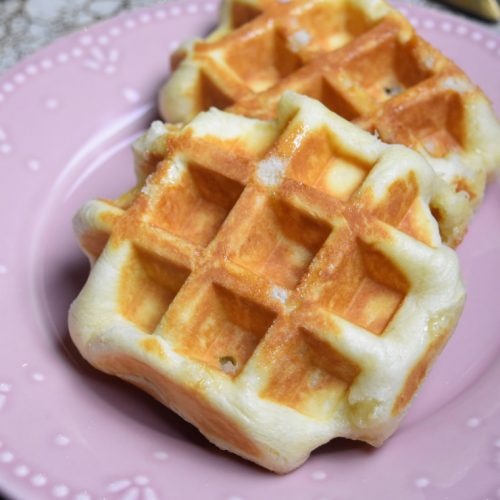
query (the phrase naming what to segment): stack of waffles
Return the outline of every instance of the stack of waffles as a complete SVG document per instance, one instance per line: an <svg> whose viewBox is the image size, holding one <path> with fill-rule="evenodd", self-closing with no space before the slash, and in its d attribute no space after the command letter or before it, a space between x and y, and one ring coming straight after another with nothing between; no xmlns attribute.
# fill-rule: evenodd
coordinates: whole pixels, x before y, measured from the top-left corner
<svg viewBox="0 0 500 500"><path fill-rule="evenodd" d="M313 449L335 437L359 439L377 446L393 433L431 365L452 332L462 310L465 295L454 247L463 237L472 212L483 196L485 179L500 162L500 128L485 97L456 66L415 35L406 20L379 0L280 1L235 0L224 2L220 27L204 41L189 42L173 57L177 68L160 97L165 114L183 125L155 123L135 145L138 186L117 200L91 200L75 216L75 232L93 266L89 279L69 311L70 334L83 356L98 368L141 387L198 428L213 443L281 474L303 464Z"/></svg>

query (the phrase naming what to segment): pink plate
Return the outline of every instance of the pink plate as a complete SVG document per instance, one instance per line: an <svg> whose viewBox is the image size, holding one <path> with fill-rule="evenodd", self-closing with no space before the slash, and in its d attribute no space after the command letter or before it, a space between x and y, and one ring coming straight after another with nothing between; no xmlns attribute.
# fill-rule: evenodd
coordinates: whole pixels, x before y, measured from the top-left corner
<svg viewBox="0 0 500 500"><path fill-rule="evenodd" d="M130 144L155 116L155 94L166 73L170 51L184 38L206 33L216 20L217 3L199 0L165 5L126 14L64 39L17 65L0 79L0 462L0 489L13 497L28 499L95 499L152 500L161 498L219 500L253 499L350 500L427 499L482 500L500 497L500 184L492 185L459 253L469 296L459 328L442 355L399 431L380 450L338 439L316 451L302 468L282 478L211 447L191 426L136 389L90 368L79 356L69 340L66 324L67 309L85 280L89 268L72 235L71 217L83 201L96 196L115 197L134 183ZM500 113L500 37L463 20L420 8L407 7L406 12L425 37L458 61L485 90Z"/></svg>

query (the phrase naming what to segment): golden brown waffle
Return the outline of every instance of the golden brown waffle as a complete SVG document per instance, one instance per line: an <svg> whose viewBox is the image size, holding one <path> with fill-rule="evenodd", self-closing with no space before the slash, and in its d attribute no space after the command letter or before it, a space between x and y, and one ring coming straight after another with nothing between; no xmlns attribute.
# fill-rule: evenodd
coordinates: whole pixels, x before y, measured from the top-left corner
<svg viewBox="0 0 500 500"><path fill-rule="evenodd" d="M386 144L334 114L310 98L288 92L278 107L278 121L264 122L214 110L203 113L179 131L168 130L168 155L140 191L117 202L93 201L84 206L74 221L81 244L96 261L87 283L72 306L69 319L71 336L85 358L98 368L140 386L194 425L212 442L274 471L286 472L300 465L314 448L338 436L363 440L379 446L395 429L432 362L445 343L461 311L464 297L456 254L443 243L428 204L448 197L451 191L421 156L406 147ZM112 234L103 248L109 228Z"/></svg>
<svg viewBox="0 0 500 500"><path fill-rule="evenodd" d="M471 211L465 213L451 244L459 244L473 209L483 197L486 178L500 165L500 127L486 97L457 66L418 36L405 18L382 0L292 0L285 2L274 0L227 0L223 5L220 28L205 40L195 40L184 45L173 57L173 73L160 95L160 107L165 118L175 122L185 122L201 111L213 106L248 116L266 119L275 117L278 100L287 89L318 99L330 109L390 143L400 143L415 149L425 156L439 175L470 201Z"/></svg>

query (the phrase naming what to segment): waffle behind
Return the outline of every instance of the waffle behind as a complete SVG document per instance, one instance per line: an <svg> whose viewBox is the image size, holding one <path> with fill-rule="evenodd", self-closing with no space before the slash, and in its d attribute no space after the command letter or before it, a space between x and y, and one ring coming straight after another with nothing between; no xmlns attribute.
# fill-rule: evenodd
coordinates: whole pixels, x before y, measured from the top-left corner
<svg viewBox="0 0 500 500"><path fill-rule="evenodd" d="M227 0L223 3L219 27L204 40L198 39L185 43L172 57L173 72L160 94L160 107L166 120L184 123L201 111L213 106L247 116L268 119L276 116L277 103L287 89L318 99L331 110L381 138L384 142L409 146L423 155L443 179L454 187L458 197L467 198L467 209L457 200L454 226L444 227L441 212L433 213L441 224L444 240L455 247L463 238L473 211L483 198L486 181L500 165L500 126L486 97L455 64L421 38L401 14L383 0Z"/></svg>

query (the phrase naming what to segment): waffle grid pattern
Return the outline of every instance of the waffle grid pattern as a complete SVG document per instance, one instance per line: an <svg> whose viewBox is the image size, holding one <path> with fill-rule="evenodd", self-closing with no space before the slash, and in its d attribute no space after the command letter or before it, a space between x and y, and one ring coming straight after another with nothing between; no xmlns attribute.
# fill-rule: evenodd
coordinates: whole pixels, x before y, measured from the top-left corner
<svg viewBox="0 0 500 500"><path fill-rule="evenodd" d="M382 2L376 2L369 6L366 2L352 1L345 2L336 0L304 2L300 1L281 2L277 1L264 1L242 2L234 0L225 2L222 7L221 26L204 41L197 40L181 47L172 57L172 65L174 70L183 62L196 70L192 73L195 79L189 86L193 103L188 115L171 116L176 121L186 121L212 104L220 108L225 108L244 98L250 98L271 88L290 75L292 79L294 74L304 68L313 59L347 45L361 35L369 31L384 17L398 17L397 13ZM175 106L167 113L175 113ZM405 25L407 31L412 29Z"/></svg>
<svg viewBox="0 0 500 500"><path fill-rule="evenodd" d="M232 141L214 143L213 136L184 140L183 132L170 146L170 155L148 181L144 193L114 228L110 245L116 240L132 241L133 249L121 273L120 302L122 314L144 332L160 334L182 353L232 377L240 375L261 341L283 352L274 357L281 360L270 375L270 384L262 393L283 403L292 398L295 409L307 411L309 398L336 390L339 398L360 373L362 363L346 355L354 337L362 336L365 343L382 342L369 337L382 335L412 289L405 270L393 264L393 258L378 248L380 242L394 237L397 252L403 253L413 269L429 274L425 268L434 265L415 261L404 247L411 237L433 247L440 240L419 192L419 182L411 169L403 179L395 169L387 197L377 204L367 178L380 162L342 150L342 140L329 132L327 123L307 123L310 115L298 109L261 158L235 158ZM333 340L316 332L324 321L334 330L344 331ZM290 324L298 325L292 334L288 331ZM288 363L294 358L306 361Z"/></svg>

